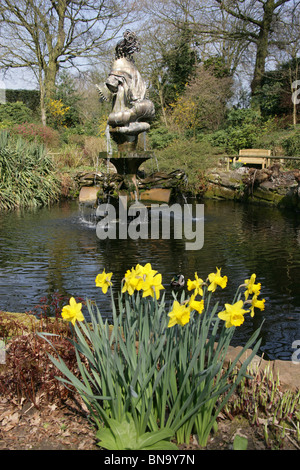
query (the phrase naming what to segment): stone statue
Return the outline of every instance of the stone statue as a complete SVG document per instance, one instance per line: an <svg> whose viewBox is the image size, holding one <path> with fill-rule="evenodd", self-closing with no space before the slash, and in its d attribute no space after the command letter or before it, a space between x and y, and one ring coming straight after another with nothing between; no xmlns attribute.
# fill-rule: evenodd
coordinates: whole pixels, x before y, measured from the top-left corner
<svg viewBox="0 0 300 470"><path fill-rule="evenodd" d="M118 145L118 150L134 150L136 146L139 133L150 130L150 123L155 115L155 111L153 103L146 96L146 85L139 72L135 64L132 56L134 52L139 51L140 49L135 33L128 30L124 34L124 39L118 42L115 49L115 59L113 63L112 68L104 86L97 86L101 99L104 100L112 99L112 110L108 118L108 122L112 138Z"/></svg>

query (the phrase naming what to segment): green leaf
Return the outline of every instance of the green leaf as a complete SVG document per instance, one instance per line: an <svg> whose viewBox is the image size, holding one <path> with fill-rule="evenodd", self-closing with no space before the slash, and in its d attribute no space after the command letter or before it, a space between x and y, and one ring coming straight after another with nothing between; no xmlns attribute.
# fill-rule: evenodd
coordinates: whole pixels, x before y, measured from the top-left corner
<svg viewBox="0 0 300 470"><path fill-rule="evenodd" d="M247 450L248 444L248 439L245 437L241 436L237 434L234 439L233 446L233 450Z"/></svg>
<svg viewBox="0 0 300 470"><path fill-rule="evenodd" d="M111 418L107 420L108 427L99 430L96 434L97 439L99 439L98 445L105 449L112 450L178 450L177 446L169 441L169 440L174 434L171 429L164 428L160 430L152 432L147 432L138 437L132 416L128 415L120 422Z"/></svg>

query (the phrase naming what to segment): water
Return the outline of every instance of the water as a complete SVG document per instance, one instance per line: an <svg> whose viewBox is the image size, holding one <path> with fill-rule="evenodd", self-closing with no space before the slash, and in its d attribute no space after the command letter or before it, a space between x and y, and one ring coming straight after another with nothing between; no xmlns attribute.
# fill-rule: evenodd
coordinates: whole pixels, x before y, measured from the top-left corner
<svg viewBox="0 0 300 470"><path fill-rule="evenodd" d="M274 208L246 205L236 203L207 201L205 205L205 240L203 249L196 251L185 251L185 240L100 240L96 237L95 222L87 213L83 217L79 210L77 202L64 202L53 207L31 211L0 214L0 309L21 312L32 309L42 296L50 296L54 292L69 296L89 298L95 301L105 315L109 315L110 309L109 298L101 293L100 289L95 287L95 276L104 269L114 272L114 289L116 293L124 273L137 263L151 262L153 267L162 273L166 294L170 298L170 282L174 274L183 273L186 279L193 278L196 270L203 279L218 266L228 277L228 286L224 291L218 290L215 299L231 303L236 287L253 274L257 273L257 281L262 283L262 297L266 299L266 309L261 313L258 309L254 318L248 317L243 326L236 330L234 345L244 344L251 333L265 320L262 329L263 340L260 352L265 358L290 360L293 352L292 343L300 338L300 214L280 211Z"/></svg>

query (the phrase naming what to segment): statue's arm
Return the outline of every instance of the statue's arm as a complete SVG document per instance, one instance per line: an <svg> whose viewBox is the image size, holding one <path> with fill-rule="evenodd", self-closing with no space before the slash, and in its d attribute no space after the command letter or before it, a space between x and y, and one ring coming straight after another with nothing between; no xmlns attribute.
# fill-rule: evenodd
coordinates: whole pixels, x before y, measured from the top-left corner
<svg viewBox="0 0 300 470"><path fill-rule="evenodd" d="M99 100L102 102L107 101L111 101L112 97L112 94L105 84L101 84L103 85L95 85L98 91L99 95Z"/></svg>

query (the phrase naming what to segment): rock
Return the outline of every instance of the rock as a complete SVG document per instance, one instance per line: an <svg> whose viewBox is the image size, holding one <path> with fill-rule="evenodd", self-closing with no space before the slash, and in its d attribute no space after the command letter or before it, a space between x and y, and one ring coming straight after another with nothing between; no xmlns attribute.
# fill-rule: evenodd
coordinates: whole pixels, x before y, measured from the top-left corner
<svg viewBox="0 0 300 470"><path fill-rule="evenodd" d="M217 169L207 175L208 184L204 193L204 198L225 199L244 201L246 200L260 203L276 205L276 206L300 209L300 170L286 171L282 171L280 164L275 164L267 169L259 169L243 167L239 169L230 171L224 171Z"/></svg>
<svg viewBox="0 0 300 470"><path fill-rule="evenodd" d="M97 186L90 186L86 187L82 187L79 194L79 203L96 203L97 201L97 194L99 190L99 187Z"/></svg>

